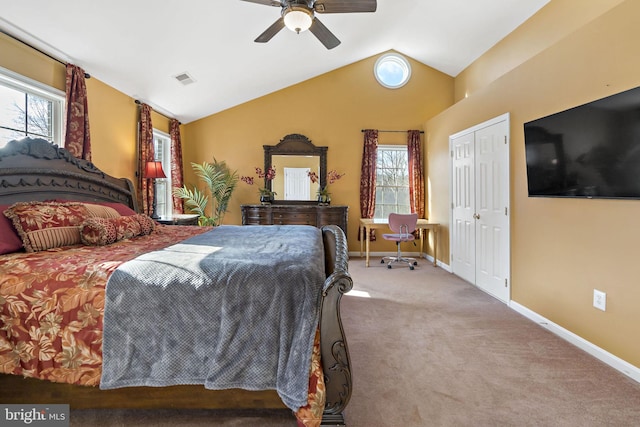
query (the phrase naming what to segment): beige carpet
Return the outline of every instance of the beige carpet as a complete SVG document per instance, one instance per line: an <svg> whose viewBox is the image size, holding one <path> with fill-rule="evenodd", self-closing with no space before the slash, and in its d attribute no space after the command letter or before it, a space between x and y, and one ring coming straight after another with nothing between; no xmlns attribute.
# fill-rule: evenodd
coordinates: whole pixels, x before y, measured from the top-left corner
<svg viewBox="0 0 640 427"><path fill-rule="evenodd" d="M349 427L469 426L640 426L640 385L516 313L503 304L449 273L424 261L413 271L403 268L388 269L373 259L369 268L365 268L363 260L356 258L349 262L356 290L343 298L342 313L353 365L354 393L345 413ZM238 413L207 411L85 411L71 411L71 426L295 426L296 422L289 412L254 413L250 412Z"/></svg>

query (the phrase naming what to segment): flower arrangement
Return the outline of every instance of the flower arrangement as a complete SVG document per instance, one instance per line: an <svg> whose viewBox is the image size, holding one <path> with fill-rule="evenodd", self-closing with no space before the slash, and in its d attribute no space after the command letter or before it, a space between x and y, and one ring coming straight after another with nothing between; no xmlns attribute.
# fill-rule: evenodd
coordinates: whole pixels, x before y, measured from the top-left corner
<svg viewBox="0 0 640 427"><path fill-rule="evenodd" d="M262 200L273 200L276 193L267 187L267 182L271 181L275 178L276 174L276 170L274 165L273 165L264 171L259 167L255 167L255 171L258 178L265 180L265 186L258 189L260 195ZM243 176L239 179L244 182L250 185L254 185L254 177L248 176Z"/></svg>
<svg viewBox="0 0 640 427"><path fill-rule="evenodd" d="M328 190L329 184L333 184L345 175L345 173L339 173L335 170L332 170L327 173L327 179L328 183L323 187L319 187L317 194L318 198L318 202L323 203L330 203L330 194ZM313 171L308 173L308 175L312 183L316 183L319 182L319 178L316 172Z"/></svg>

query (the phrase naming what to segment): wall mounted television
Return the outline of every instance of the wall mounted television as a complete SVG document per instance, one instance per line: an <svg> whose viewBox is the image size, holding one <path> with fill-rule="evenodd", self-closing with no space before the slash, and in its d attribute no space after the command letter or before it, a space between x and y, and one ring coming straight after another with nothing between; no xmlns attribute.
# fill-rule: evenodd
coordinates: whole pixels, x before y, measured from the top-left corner
<svg viewBox="0 0 640 427"><path fill-rule="evenodd" d="M555 197L640 199L640 87L639 87L525 123L524 128L528 191L529 197Z"/></svg>

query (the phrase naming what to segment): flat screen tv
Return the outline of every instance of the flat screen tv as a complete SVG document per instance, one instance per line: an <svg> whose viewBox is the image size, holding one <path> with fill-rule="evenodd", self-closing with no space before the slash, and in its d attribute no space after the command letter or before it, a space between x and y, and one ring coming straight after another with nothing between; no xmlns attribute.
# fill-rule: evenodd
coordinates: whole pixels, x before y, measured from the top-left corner
<svg viewBox="0 0 640 427"><path fill-rule="evenodd" d="M640 87L639 87L525 123L524 128L528 191L529 197L562 197L640 199Z"/></svg>

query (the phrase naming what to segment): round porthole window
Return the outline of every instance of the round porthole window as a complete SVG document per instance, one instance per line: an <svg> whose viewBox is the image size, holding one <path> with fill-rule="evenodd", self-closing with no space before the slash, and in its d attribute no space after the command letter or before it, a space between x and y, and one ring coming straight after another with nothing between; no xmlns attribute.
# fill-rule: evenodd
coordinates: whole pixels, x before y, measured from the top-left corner
<svg viewBox="0 0 640 427"><path fill-rule="evenodd" d="M382 86L393 89L402 87L407 83L411 75L411 68L409 62L401 55L394 53L387 53L376 60L374 68L374 74L377 80Z"/></svg>

